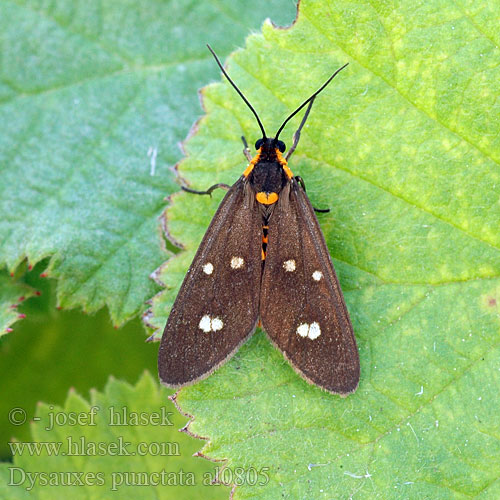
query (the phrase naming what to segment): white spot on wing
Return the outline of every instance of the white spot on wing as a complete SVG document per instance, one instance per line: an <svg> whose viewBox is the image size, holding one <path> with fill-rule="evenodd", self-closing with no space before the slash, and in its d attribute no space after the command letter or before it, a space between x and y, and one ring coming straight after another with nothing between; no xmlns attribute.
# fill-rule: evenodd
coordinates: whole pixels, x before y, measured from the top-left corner
<svg viewBox="0 0 500 500"><path fill-rule="evenodd" d="M307 337L312 340L313 340L319 337L321 333L320 326L316 321L310 324L305 323L301 324L297 327L296 333L302 337Z"/></svg>
<svg viewBox="0 0 500 500"><path fill-rule="evenodd" d="M320 281L323 276L323 273L320 271L317 270L313 272L312 277L315 281Z"/></svg>
<svg viewBox="0 0 500 500"><path fill-rule="evenodd" d="M234 269L238 269L242 267L244 263L244 259L242 257L238 257L234 256L231 260L231 267Z"/></svg>
<svg viewBox="0 0 500 500"><path fill-rule="evenodd" d="M308 334L309 329L309 325L307 324L301 324L297 329L297 334L298 334L302 337L306 337Z"/></svg>
<svg viewBox="0 0 500 500"><path fill-rule="evenodd" d="M203 268L204 273L208 275L212 274L214 268L213 264L209 262L204 265Z"/></svg>
<svg viewBox="0 0 500 500"><path fill-rule="evenodd" d="M224 325L222 320L217 317L211 319L209 315L205 315L200 319L199 327L203 332L208 333L212 331L217 331L222 329Z"/></svg>
<svg viewBox="0 0 500 500"><path fill-rule="evenodd" d="M291 259L286 261L283 264L284 269L288 272L292 272L295 271L296 267L296 265L295 260Z"/></svg>
<svg viewBox="0 0 500 500"><path fill-rule="evenodd" d="M313 322L310 326L308 335L311 340L313 340L320 336L321 332L319 324L317 322Z"/></svg>
<svg viewBox="0 0 500 500"><path fill-rule="evenodd" d="M206 333L210 332L211 330L211 320L209 316L208 315L204 315L201 319L199 324L199 328Z"/></svg>
<svg viewBox="0 0 500 500"><path fill-rule="evenodd" d="M211 326L213 331L217 331L222 329L223 325L223 321L219 318L213 318L211 322Z"/></svg>

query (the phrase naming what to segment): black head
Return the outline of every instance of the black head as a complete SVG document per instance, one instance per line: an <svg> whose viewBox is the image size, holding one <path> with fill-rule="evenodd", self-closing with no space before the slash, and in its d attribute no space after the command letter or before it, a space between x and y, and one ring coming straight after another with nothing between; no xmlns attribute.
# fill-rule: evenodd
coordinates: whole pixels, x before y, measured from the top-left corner
<svg viewBox="0 0 500 500"><path fill-rule="evenodd" d="M277 140L273 138L262 138L258 140L257 140L255 144L255 150L259 150L263 145L265 150L269 149L273 150L277 148L279 149L279 151L283 153L286 149L286 146L284 142L280 140Z"/></svg>

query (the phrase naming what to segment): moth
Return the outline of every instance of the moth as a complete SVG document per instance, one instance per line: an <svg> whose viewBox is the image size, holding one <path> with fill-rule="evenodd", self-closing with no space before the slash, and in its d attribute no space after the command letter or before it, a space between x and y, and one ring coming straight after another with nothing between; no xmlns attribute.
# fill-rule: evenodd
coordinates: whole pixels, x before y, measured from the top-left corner
<svg viewBox="0 0 500 500"><path fill-rule="evenodd" d="M158 365L160 381L169 388L191 384L206 377L231 357L254 332L259 322L272 342L305 380L331 392L345 396L357 390L360 373L359 357L351 322L326 243L302 179L292 173L287 163L298 144L301 132L316 97L347 64L338 69L319 89L286 118L274 137L268 137L256 111L227 73L214 51L208 46L222 72L255 116L263 136L255 142L256 153L253 157L243 136L244 153L249 162L241 177L231 186L217 184L205 191L182 188L195 194L210 194L216 187L228 190L212 220L183 282L165 327L159 348ZM285 143L278 138L286 123L307 105L306 110L287 153Z"/></svg>

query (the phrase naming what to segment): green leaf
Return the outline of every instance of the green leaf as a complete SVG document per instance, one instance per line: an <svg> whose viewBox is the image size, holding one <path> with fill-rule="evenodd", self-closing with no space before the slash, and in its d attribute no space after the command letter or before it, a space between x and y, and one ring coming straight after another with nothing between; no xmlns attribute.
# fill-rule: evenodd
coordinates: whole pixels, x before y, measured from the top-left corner
<svg viewBox="0 0 500 500"><path fill-rule="evenodd" d="M189 430L211 439L202 451L212 458L227 458L229 482L237 484L235 498L337 498L432 499L499 498L500 421L497 404L500 381L500 203L500 98L499 35L500 3L437 0L418 4L406 0L390 3L379 0L358 3L333 1L302 1L297 22L287 31L264 25L263 34L249 37L246 50L236 52L228 62L228 71L258 111L270 136L283 119L346 61L350 64L316 100L290 168L305 179L312 204L332 210L319 218L344 291L359 346L362 372L358 391L344 400L303 382L261 333L254 336L228 364L204 381L179 392L179 407L196 417ZM188 157L179 165L179 173L197 190L217 182L234 183L245 167L239 136L245 134L251 143L260 136L253 116L226 82L204 88L203 95L207 114L186 146ZM170 289L155 298L147 322L160 328L184 273L222 195L211 198L176 194L166 216L168 233L187 250L169 261L156 275ZM268 467L269 480L265 486L254 486L237 476L238 467L261 474ZM301 116L279 136L289 144Z"/></svg>
<svg viewBox="0 0 500 500"><path fill-rule="evenodd" d="M135 383L146 368L156 374L157 350L153 344L144 342L143 329L139 319L132 320L118 330L112 327L108 312L103 309L94 315L87 315L77 310L55 310L55 280L40 278L39 274L46 264L42 262L24 276L29 286L41 295L23 302L21 311L26 315L25 319L14 326L15 334L7 335L0 340L0 378L1 382L0 415L7 415L12 408L21 407L26 411L27 421L22 425L13 425L6 417L0 426L0 461L12 458L7 442L13 437L22 441L30 440L29 422L35 414L36 405L40 401L49 401L54 404L62 404L65 400L69 389L73 388L84 395L92 388L103 388L110 375L121 380Z"/></svg>
<svg viewBox="0 0 500 500"><path fill-rule="evenodd" d="M115 324L120 324L144 308L144 302L158 289L147 276L171 254L165 249L157 220L164 206L164 197L177 189L171 168L181 157L179 144L200 112L196 90L217 75L217 69L205 45L209 41L224 56L268 15L279 22L292 21L295 6L291 0L274 1L271 7L266 0L253 1L251 10L243 1L228 0L201 2L116 0L112 2L91 1L80 4L63 0L15 0L0 4L0 31L2 35L2 65L0 83L0 122L5 124L0 139L0 262L14 270L25 257L33 264L46 257L51 257L48 273L59 280L58 302L61 307L83 306L86 311L94 311L107 304Z"/></svg>
<svg viewBox="0 0 500 500"><path fill-rule="evenodd" d="M170 402L166 399L167 391L159 388L147 371L134 386L111 378L102 393L91 391L90 402L71 390L63 407L39 403L37 416L31 424L32 442L13 441L10 445L15 455L13 464L0 463L0 499L35 498L44 499L91 498L158 498L162 499L181 498L220 498L224 488L217 486L203 486L203 482L215 475L214 466L206 467L206 463L188 456L196 444L188 437L177 432L185 419L179 416ZM159 486L148 483L162 481ZM40 451L28 453L35 448Z"/></svg>
<svg viewBox="0 0 500 500"><path fill-rule="evenodd" d="M16 280L5 273L0 271L0 337L5 334L10 332L11 330L10 326L19 319L23 318L24 314L20 313L17 309L21 302L35 293L33 289L23 283Z"/></svg>

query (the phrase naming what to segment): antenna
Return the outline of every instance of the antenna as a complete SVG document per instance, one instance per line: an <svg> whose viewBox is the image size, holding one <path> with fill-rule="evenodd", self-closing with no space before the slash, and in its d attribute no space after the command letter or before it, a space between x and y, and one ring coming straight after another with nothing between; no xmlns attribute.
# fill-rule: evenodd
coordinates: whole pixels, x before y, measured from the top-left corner
<svg viewBox="0 0 500 500"><path fill-rule="evenodd" d="M254 114L256 118L263 135L263 139L267 138L265 130L257 113L253 107L247 99L232 80L227 73L224 68L219 59L211 47L207 44L208 49L210 50L222 72L240 96L251 110L253 114Z"/></svg>
<svg viewBox="0 0 500 500"><path fill-rule="evenodd" d="M292 113L288 116L281 126L276 134L275 139L276 140L278 139L279 135L289 120L298 113L301 109L318 95L333 79L338 73L346 67L350 63L347 63L335 71L325 83L313 94L305 101ZM304 124L302 122L301 126Z"/></svg>

